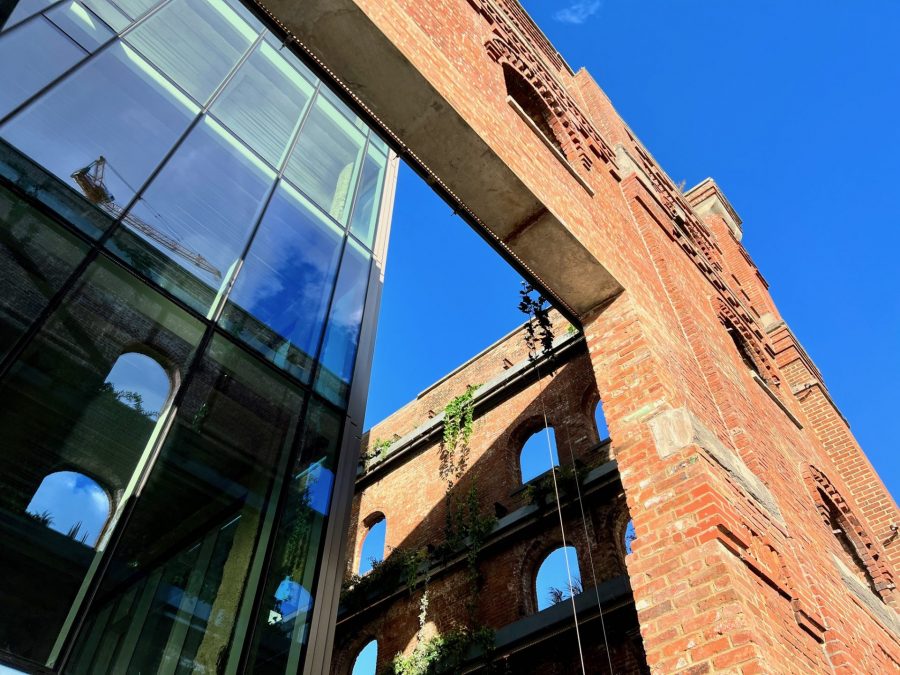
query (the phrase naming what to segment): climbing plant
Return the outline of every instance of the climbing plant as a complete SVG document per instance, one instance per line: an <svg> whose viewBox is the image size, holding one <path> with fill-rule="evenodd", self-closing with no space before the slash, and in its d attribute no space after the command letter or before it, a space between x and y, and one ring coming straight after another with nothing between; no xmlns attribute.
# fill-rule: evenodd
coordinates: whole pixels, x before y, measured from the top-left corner
<svg viewBox="0 0 900 675"><path fill-rule="evenodd" d="M387 439L375 439L371 444L369 451L362 454L361 459L363 463L363 469L366 471L374 465L381 462L385 459L392 444L392 441Z"/></svg>
<svg viewBox="0 0 900 675"><path fill-rule="evenodd" d="M553 327L550 312L551 308L544 297L527 281L523 281L518 309L530 318L525 326L525 341L529 351L529 358L533 361L543 354L551 356L551 369L552 371L553 333Z"/></svg>
<svg viewBox="0 0 900 675"><path fill-rule="evenodd" d="M443 434L440 453L440 477L448 482L448 491L452 488L454 481L462 476L467 466L468 450L468 443L473 431L474 394L481 385L469 385L464 393L454 398L444 408Z"/></svg>

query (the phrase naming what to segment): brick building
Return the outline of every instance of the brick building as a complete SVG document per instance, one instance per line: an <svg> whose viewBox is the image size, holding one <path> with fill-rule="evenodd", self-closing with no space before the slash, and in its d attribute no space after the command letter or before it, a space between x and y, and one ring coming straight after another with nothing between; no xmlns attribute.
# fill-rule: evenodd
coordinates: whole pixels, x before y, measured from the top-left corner
<svg viewBox="0 0 900 675"><path fill-rule="evenodd" d="M552 660L562 672L578 672L572 638L549 618L550 630L520 623L535 615L534 573L542 555L559 542L559 523L515 522L529 506L519 487L518 456L542 400L558 438L561 464L580 458L587 524L563 508L587 592L588 551L592 552L615 670L646 663L652 672L895 672L900 666L895 586L897 506L850 433L819 372L772 301L766 281L741 243L742 220L713 179L680 192L585 70L573 71L516 3L509 0L429 3L346 1L339 12L312 11L312 17L286 22L334 72L342 73L360 100L402 144L400 150L465 216L546 290L568 319L584 331L555 377L526 375L516 339L499 343L374 428L363 451L385 459L357 476L345 572L357 571L366 530L385 517L387 551L440 547L447 509L440 469L441 410L470 385L479 385L468 468L455 489L465 492L467 479L477 480L481 509L495 509L498 521L481 554L483 582L476 623L496 629L496 654L509 657L513 672L553 672L540 658ZM398 581L385 599L370 591L365 602L340 611L333 668L343 674L368 640L379 639L378 665L415 647L422 585L410 593ZM437 563L430 580L429 635L461 620L464 570ZM607 672L597 626L585 613L584 654L590 672ZM602 400L612 442L599 448L590 405ZM622 530L630 517L636 534L631 555L622 556ZM339 48L340 38L356 34L355 54ZM591 473L603 465L616 467L602 480ZM617 593L613 584L627 572L628 584ZM379 95L379 85L393 82L391 96ZM538 634L545 643L522 650Z"/></svg>

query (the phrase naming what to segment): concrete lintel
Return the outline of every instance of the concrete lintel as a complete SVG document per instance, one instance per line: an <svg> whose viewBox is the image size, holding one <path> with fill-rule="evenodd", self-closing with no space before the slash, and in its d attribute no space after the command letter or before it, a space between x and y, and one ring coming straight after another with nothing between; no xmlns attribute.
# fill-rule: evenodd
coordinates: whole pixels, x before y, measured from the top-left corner
<svg viewBox="0 0 900 675"><path fill-rule="evenodd" d="M888 628L893 632L894 636L900 638L900 619L895 611L885 603L881 598L877 596L838 558L832 553L832 560L844 584L862 604Z"/></svg>
<svg viewBox="0 0 900 675"><path fill-rule="evenodd" d="M478 131L476 122L466 119L454 106L449 95L437 89L420 70L440 68L451 74L456 68L449 60L439 66L432 62L444 59L436 50L428 55L431 63L413 63L426 57L405 54L371 17L354 0L262 0L261 5L324 64L401 145L399 151L435 178L485 229L484 234L534 276L580 317L620 292L623 288L571 230L525 183ZM399 40L400 33L416 34L420 29L409 19L405 26L384 26L401 42L412 43L413 39ZM573 177L570 189L584 190ZM531 223L522 233L521 225ZM515 232L514 240L506 241Z"/></svg>
<svg viewBox="0 0 900 675"><path fill-rule="evenodd" d="M728 448L688 410L682 407L663 412L651 419L649 423L660 457L666 458L689 446L696 446L705 451L709 457L722 467L741 488L774 517L780 525L785 526L784 520L777 502L772 494L757 476L747 466L740 457Z"/></svg>

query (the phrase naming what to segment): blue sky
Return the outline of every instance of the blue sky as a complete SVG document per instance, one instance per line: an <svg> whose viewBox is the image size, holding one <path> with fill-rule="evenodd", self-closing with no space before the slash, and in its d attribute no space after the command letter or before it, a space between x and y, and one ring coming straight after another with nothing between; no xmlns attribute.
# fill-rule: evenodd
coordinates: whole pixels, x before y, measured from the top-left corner
<svg viewBox="0 0 900 675"><path fill-rule="evenodd" d="M575 70L584 65L613 100L619 112L676 182L684 180L689 187L712 175L744 220L744 243L765 276L781 312L824 374L826 383L864 449L894 495L900 491L900 466L894 457L897 438L892 428L896 383L900 378L900 304L898 300L900 225L894 200L899 185L900 129L896 122L900 100L900 4L884 0L863 3L795 1L713 2L702 0L648 0L644 2L558 2L526 0L525 7ZM516 276L406 170L401 175L371 391L367 427L411 399L426 386L518 324Z"/></svg>

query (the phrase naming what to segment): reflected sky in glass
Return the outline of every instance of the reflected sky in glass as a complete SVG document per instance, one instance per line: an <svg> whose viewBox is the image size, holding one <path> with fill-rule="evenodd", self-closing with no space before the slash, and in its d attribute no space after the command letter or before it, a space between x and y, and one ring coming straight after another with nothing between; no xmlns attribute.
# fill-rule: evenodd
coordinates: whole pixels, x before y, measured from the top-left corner
<svg viewBox="0 0 900 675"><path fill-rule="evenodd" d="M110 506L107 494L95 481L79 473L68 471L64 471L51 474L45 477L26 509L28 513L37 516L50 517L47 527L63 534L69 534L74 539L92 547L95 545L110 514Z"/></svg>
<svg viewBox="0 0 900 675"><path fill-rule="evenodd" d="M94 15L78 2L65 2L46 13L46 16L62 30L86 50L92 52L98 47L113 37L113 33L98 17Z"/></svg>
<svg viewBox="0 0 900 675"><path fill-rule="evenodd" d="M348 240L340 270L330 314L315 387L317 392L339 405L345 404L354 367L369 275L370 257L366 251L352 240Z"/></svg>
<svg viewBox="0 0 900 675"><path fill-rule="evenodd" d="M386 156L377 151L371 143L362 170L357 196L350 225L351 232L367 246L372 248L381 198L385 172Z"/></svg>
<svg viewBox="0 0 900 675"><path fill-rule="evenodd" d="M280 54L271 46L263 41L240 68L211 108L212 113L274 166L279 167L288 149L288 145L314 92L314 87Z"/></svg>
<svg viewBox="0 0 900 675"><path fill-rule="evenodd" d="M119 32L129 25L131 21L128 17L110 2L106 0L82 0L82 4L89 8L111 27L114 31Z"/></svg>
<svg viewBox="0 0 900 675"><path fill-rule="evenodd" d="M3 28L9 28L19 23L25 19L48 7L52 4L52 0L20 0L15 6Z"/></svg>
<svg viewBox="0 0 900 675"><path fill-rule="evenodd" d="M271 170L217 122L206 116L191 133L131 211L129 228L162 254L167 263L153 262L144 265L133 252L125 253L126 257L172 292L205 313L210 297L198 293L175 273L181 267L209 288L218 289L224 282L243 249L275 176Z"/></svg>
<svg viewBox="0 0 900 675"><path fill-rule="evenodd" d="M150 357L140 353L130 352L120 356L105 380L105 384L110 385L120 401L135 409L141 409L151 416L155 418L162 412L171 390L171 383L166 373L160 364Z"/></svg>
<svg viewBox="0 0 900 675"><path fill-rule="evenodd" d="M376 671L377 655L377 641L372 640L362 649L355 662L351 675L375 675Z"/></svg>
<svg viewBox="0 0 900 675"><path fill-rule="evenodd" d="M289 185L282 183L271 200L221 319L224 326L262 352L276 364L290 371L305 382L310 378L311 361L320 337L340 253L342 234L319 210ZM293 346L300 354L290 352Z"/></svg>
<svg viewBox="0 0 900 675"><path fill-rule="evenodd" d="M563 591L563 599L571 598L570 581L576 595L577 595L581 586L581 579L575 547L568 546L559 548L549 554L541 565L536 578L536 594L538 610L542 610L555 604L550 591L554 589ZM571 575L571 580L567 573L566 561L568 557L568 571Z"/></svg>
<svg viewBox="0 0 900 675"><path fill-rule="evenodd" d="M121 43L115 43L0 128L0 133L6 140L81 193L71 173L87 166L102 156L107 160L103 184L117 207L124 207L200 110L180 93L131 49Z"/></svg>
<svg viewBox="0 0 900 675"><path fill-rule="evenodd" d="M548 431L542 429L528 438L523 447L520 456L520 465L523 483L528 481L559 465L559 461L554 430L550 427ZM549 430L549 451L548 450L548 434ZM553 464L551 466L551 451Z"/></svg>
<svg viewBox="0 0 900 675"><path fill-rule="evenodd" d="M385 553L386 519L382 519L370 527L363 542L358 574L363 575L370 571L373 567L373 563L380 562L384 559Z"/></svg>
<svg viewBox="0 0 900 675"><path fill-rule="evenodd" d="M127 34L126 40L170 77L198 102L205 103L250 46L258 34L231 7L221 0L174 0Z"/></svg>
<svg viewBox="0 0 900 675"><path fill-rule="evenodd" d="M14 108L86 56L85 52L43 17L39 17L0 36L0 117L10 113Z"/></svg>

